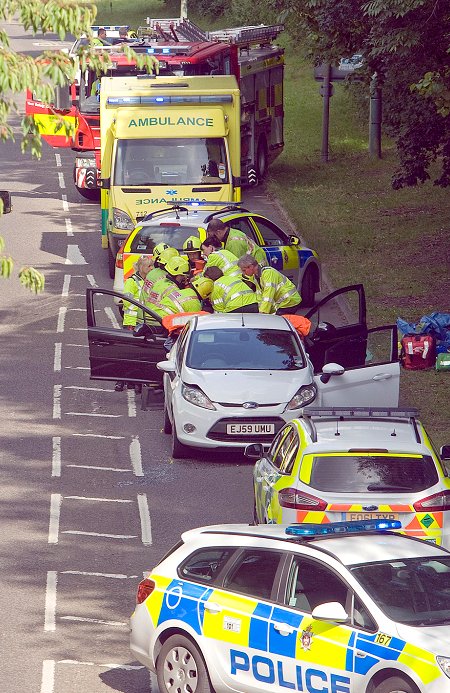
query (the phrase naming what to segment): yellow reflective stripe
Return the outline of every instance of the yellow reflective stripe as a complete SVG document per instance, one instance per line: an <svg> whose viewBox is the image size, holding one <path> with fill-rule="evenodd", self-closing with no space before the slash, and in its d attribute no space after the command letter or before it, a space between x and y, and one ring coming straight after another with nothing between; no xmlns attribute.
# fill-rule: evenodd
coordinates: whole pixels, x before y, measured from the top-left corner
<svg viewBox="0 0 450 693"><path fill-rule="evenodd" d="M441 676L442 673L436 662L435 657L432 653L417 647L407 642L397 661L414 671L419 678L426 684L430 683Z"/></svg>
<svg viewBox="0 0 450 693"><path fill-rule="evenodd" d="M145 605L149 613L152 622L155 627L157 626L163 602L165 598L167 588L174 578L158 576L151 574L148 577L153 580L156 584L155 590L152 592L151 599L145 600Z"/></svg>

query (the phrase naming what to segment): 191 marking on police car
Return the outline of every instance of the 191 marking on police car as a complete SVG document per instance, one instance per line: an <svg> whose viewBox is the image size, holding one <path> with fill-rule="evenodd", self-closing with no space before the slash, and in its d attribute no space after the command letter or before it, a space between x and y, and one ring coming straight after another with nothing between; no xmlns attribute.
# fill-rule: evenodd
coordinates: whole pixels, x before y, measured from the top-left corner
<svg viewBox="0 0 450 693"><path fill-rule="evenodd" d="M239 619L233 618L229 616L224 616L223 622L223 626L224 630L231 631L231 632L240 633L241 629L241 620Z"/></svg>

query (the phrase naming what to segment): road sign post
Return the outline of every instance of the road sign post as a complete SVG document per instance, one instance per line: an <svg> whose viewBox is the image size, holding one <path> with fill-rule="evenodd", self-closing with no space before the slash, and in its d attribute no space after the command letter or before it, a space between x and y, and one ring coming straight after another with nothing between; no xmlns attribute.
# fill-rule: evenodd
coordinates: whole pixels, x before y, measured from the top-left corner
<svg viewBox="0 0 450 693"><path fill-rule="evenodd" d="M372 156L380 159L382 157L381 142L382 105L382 93L378 78L376 73L374 73L371 80L370 89L370 108L369 131L369 154Z"/></svg>

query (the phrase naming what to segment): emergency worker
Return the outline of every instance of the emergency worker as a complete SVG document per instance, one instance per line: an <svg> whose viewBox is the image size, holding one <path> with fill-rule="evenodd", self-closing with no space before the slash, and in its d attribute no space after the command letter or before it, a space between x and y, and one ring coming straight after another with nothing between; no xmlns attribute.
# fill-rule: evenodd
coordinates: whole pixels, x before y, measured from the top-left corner
<svg viewBox="0 0 450 693"><path fill-rule="evenodd" d="M259 313L259 308L256 292L245 283L241 277L232 275L224 275L222 271L217 267L210 267L204 271L204 277L213 280L214 286L209 298L214 312L225 313Z"/></svg>
<svg viewBox="0 0 450 693"><path fill-rule="evenodd" d="M276 269L267 266L261 267L252 255L248 254L239 259L238 264L242 271L245 279L249 279L255 283L260 313L284 315L282 314L293 314L299 309L301 301L301 297L293 283Z"/></svg>
<svg viewBox="0 0 450 693"><path fill-rule="evenodd" d="M190 285L197 294L201 302L203 311L210 312L214 312L210 301L210 296L214 286L214 281L210 278L207 277L202 274L197 274L190 280ZM221 272L218 268L213 268L216 269Z"/></svg>
<svg viewBox="0 0 450 693"><path fill-rule="evenodd" d="M237 263L238 257L231 252L223 248L221 241L214 236L208 236L203 242L201 247L203 255L206 259L205 270L209 267L216 266L220 268L224 274L240 275L241 271Z"/></svg>
<svg viewBox="0 0 450 693"><path fill-rule="evenodd" d="M166 278L167 276L165 269L166 264L171 258L179 255L178 251L164 243L160 243L155 246L153 250L153 266L148 273L145 279L141 292L140 301L145 304L149 300L149 295L153 288L156 282Z"/></svg>
<svg viewBox="0 0 450 693"><path fill-rule="evenodd" d="M119 28L119 34L118 38L114 40L114 44L118 44L126 42L129 40L128 31L127 27L124 26Z"/></svg>
<svg viewBox="0 0 450 693"><path fill-rule="evenodd" d="M107 38L107 34L105 28L101 27L100 27L97 32L97 37L94 37L93 42L92 40L93 45L111 45L111 41Z"/></svg>
<svg viewBox="0 0 450 693"><path fill-rule="evenodd" d="M214 218L209 223L207 227L207 236L216 236L222 243L224 248L231 252L239 258L245 254L250 254L254 256L258 263L265 265L267 261L265 251L243 232L228 225L218 218Z"/></svg>
<svg viewBox="0 0 450 693"><path fill-rule="evenodd" d="M192 275L199 274L203 269L206 262L202 259L201 252L201 242L199 236L189 236L185 241L182 248L188 259L190 266Z"/></svg>
<svg viewBox="0 0 450 693"><path fill-rule="evenodd" d="M166 265L167 280L171 282L172 286L168 287L160 296L155 311L162 317L170 314L190 312L199 312L202 308L198 293L189 284L190 269L188 260L180 256L169 259Z"/></svg>

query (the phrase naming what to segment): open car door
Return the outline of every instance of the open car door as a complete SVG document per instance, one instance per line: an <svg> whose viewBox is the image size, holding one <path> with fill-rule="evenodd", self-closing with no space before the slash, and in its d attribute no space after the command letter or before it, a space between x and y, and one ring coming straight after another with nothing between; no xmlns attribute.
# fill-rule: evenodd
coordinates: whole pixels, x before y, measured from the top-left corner
<svg viewBox="0 0 450 693"><path fill-rule="evenodd" d="M90 378L94 380L124 381L141 384L162 385L163 373L156 368L157 362L164 360L167 352L164 346L168 333L161 325L161 318L138 302L126 297L127 301L137 306L143 313L146 319L154 323L142 325L142 334L138 337L131 330L123 329L122 322L117 306L114 302L114 298L125 299L122 294L107 289L87 288L86 293L87 323L90 367Z"/></svg>

